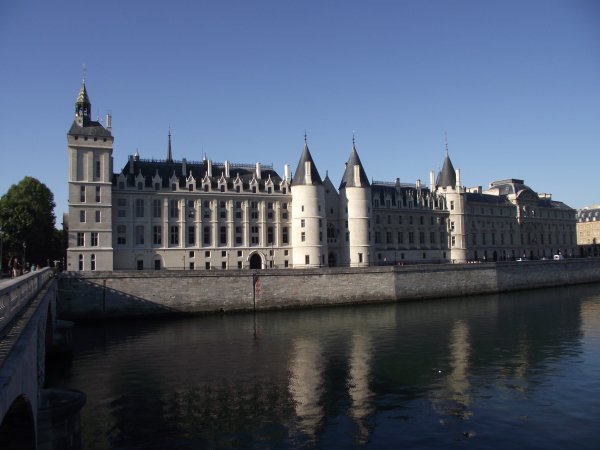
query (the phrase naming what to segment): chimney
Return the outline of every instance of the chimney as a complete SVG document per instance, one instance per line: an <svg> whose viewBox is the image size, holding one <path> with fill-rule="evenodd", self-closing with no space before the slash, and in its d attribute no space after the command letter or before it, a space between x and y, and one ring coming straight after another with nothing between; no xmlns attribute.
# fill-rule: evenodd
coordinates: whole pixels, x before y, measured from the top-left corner
<svg viewBox="0 0 600 450"><path fill-rule="evenodd" d="M456 172L456 188L460 188L461 184L460 177L460 169L456 169L455 174Z"/></svg>
<svg viewBox="0 0 600 450"><path fill-rule="evenodd" d="M207 173L208 177L212 177L212 162L209 158L207 161Z"/></svg>
<svg viewBox="0 0 600 450"><path fill-rule="evenodd" d="M289 181L290 179L290 169L289 164L285 164L284 167L284 180Z"/></svg>
<svg viewBox="0 0 600 450"><path fill-rule="evenodd" d="M417 189L421 189L421 181L422 180L418 179L416 181L416 187Z"/></svg>
<svg viewBox="0 0 600 450"><path fill-rule="evenodd" d="M432 192L434 191L435 187L435 174L433 170L429 172L430 178L430 188Z"/></svg>
<svg viewBox="0 0 600 450"><path fill-rule="evenodd" d="M260 180L262 175L262 171L261 164L262 163L258 162L256 164L256 176L257 180Z"/></svg>
<svg viewBox="0 0 600 450"><path fill-rule="evenodd" d="M106 116L106 129L110 132L112 129L112 117L110 113L107 113Z"/></svg>
<svg viewBox="0 0 600 450"><path fill-rule="evenodd" d="M133 155L129 155L129 174L134 174L134 157Z"/></svg>
<svg viewBox="0 0 600 450"><path fill-rule="evenodd" d="M224 165L225 174L225 178L230 178L230 164L228 160L225 160Z"/></svg>
<svg viewBox="0 0 600 450"><path fill-rule="evenodd" d="M186 176L187 174L187 162L185 158L183 158L182 161L182 172L183 176Z"/></svg>

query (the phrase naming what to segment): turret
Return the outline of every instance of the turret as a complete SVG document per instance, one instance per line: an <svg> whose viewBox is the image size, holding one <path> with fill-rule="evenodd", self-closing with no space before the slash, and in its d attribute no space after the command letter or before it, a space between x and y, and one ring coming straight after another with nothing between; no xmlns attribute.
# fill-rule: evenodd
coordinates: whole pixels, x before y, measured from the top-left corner
<svg viewBox="0 0 600 450"><path fill-rule="evenodd" d="M305 136L304 148L294 175L291 188L292 198L292 228L293 268L303 268L318 267L326 264L327 247L326 234L327 227L325 213L325 201L323 183L308 147Z"/></svg>
<svg viewBox="0 0 600 450"><path fill-rule="evenodd" d="M345 253L342 257L341 264L356 267L367 266L371 257L370 250L371 187L369 181L355 147L354 137L349 158L345 166L345 170L340 185L340 211L341 223L340 238L346 242Z"/></svg>
<svg viewBox="0 0 600 450"><path fill-rule="evenodd" d="M84 81L82 81L80 91L75 104L75 117L76 123L80 126L86 126L90 123L91 113L91 103L89 99Z"/></svg>

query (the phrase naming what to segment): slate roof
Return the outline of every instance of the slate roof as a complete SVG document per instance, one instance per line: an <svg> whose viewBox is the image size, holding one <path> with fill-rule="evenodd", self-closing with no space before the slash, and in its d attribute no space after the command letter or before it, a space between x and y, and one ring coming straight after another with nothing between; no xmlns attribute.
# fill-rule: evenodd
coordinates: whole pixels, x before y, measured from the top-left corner
<svg viewBox="0 0 600 450"><path fill-rule="evenodd" d="M578 211L577 216L578 222L585 222L600 221L600 208L586 208Z"/></svg>
<svg viewBox="0 0 600 450"><path fill-rule="evenodd" d="M293 178L292 185L304 185L308 184L306 175L305 171L306 167L306 162L310 162L311 173L310 174L312 182L309 184L316 185L321 185L322 181L315 164L306 142L305 142L303 151L301 156L295 173Z"/></svg>
<svg viewBox="0 0 600 450"><path fill-rule="evenodd" d="M68 132L68 135L80 136L103 137L112 137L111 132L106 129L102 124L96 121L86 121L83 126L80 126L75 120Z"/></svg>
<svg viewBox="0 0 600 450"><path fill-rule="evenodd" d="M447 153L441 170L438 175L436 183L436 187L454 187L456 184L456 172Z"/></svg>
<svg viewBox="0 0 600 450"><path fill-rule="evenodd" d="M195 185L199 190L208 170L208 161L192 162L186 161L186 173L183 174L183 161L149 160L139 159L133 159L134 173L130 175L129 170L132 160L127 162L122 171L126 178L126 186L135 186L137 176L140 172L144 178L145 187L149 188L153 187L153 180L157 172L161 180L161 188L169 188L171 177L175 174L180 188L185 188L190 171L195 180ZM255 165L230 163L230 176L227 180L227 186L231 191L234 187L234 182L239 174L244 189L248 189L251 181L255 175ZM258 181L259 191L263 191L269 178L273 181L275 191L279 190L279 184L283 181L278 173L269 166L263 166L261 170L261 177ZM218 182L225 170L224 163L213 163L212 168L211 185L215 190L218 186ZM116 185L119 174L114 174L112 182Z"/></svg>
<svg viewBox="0 0 600 450"><path fill-rule="evenodd" d="M360 169L360 179L361 187L369 187L370 185L369 181L363 166L357 152L354 143L348 160L346 164L345 170L339 187L340 190L346 187L356 187L354 177L354 167L359 165Z"/></svg>

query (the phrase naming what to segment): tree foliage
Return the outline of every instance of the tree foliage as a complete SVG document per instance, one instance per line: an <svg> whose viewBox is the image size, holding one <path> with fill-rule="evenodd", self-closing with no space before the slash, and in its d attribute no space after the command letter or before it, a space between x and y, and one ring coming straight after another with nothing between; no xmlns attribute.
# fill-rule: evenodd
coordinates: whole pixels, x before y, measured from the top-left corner
<svg viewBox="0 0 600 450"><path fill-rule="evenodd" d="M0 199L0 225L2 229L5 256L17 256L21 258L24 252L23 243L26 244L26 260L38 264L45 264L47 260L51 260L56 257L60 258L60 242L56 242L58 233L55 229L54 202L54 195L47 186L36 179L31 177L26 177L16 185L12 185L6 193Z"/></svg>

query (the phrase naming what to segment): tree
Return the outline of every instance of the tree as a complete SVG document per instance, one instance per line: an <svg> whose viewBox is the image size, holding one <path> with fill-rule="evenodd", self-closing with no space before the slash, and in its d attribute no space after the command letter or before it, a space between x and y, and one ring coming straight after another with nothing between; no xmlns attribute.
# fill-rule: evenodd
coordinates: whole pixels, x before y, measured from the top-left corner
<svg viewBox="0 0 600 450"><path fill-rule="evenodd" d="M56 248L55 216L53 211L55 206L53 194L47 186L36 179L31 177L26 177L16 185L12 185L6 193L0 199L0 225L3 231L4 253L7 257L17 256L21 259L25 253L27 261L40 265L45 265L47 260L55 258Z"/></svg>

